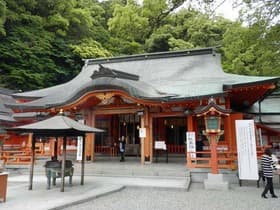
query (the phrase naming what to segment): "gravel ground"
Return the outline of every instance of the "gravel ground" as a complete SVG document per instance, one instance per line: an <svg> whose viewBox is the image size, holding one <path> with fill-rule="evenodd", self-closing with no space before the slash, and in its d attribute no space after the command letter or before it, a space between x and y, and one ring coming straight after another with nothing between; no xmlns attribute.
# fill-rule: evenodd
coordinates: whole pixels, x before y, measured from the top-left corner
<svg viewBox="0 0 280 210"><path fill-rule="evenodd" d="M269 199L264 199L260 197L263 187L258 188L255 186L231 186L231 189L227 191L214 191L204 190L202 184L197 183L193 183L188 192L167 189L149 188L126 188L119 192L111 194L92 200L88 202L66 208L64 210L144 210L170 210L174 209L179 210L251 210L280 210L280 188L276 188L275 192L279 197L278 199L272 198L268 195Z"/></svg>

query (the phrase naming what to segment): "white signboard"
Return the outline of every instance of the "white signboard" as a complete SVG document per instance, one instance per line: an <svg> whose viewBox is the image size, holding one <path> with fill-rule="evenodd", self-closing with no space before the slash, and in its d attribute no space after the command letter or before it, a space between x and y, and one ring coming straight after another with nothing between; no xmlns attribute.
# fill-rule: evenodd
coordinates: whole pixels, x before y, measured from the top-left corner
<svg viewBox="0 0 280 210"><path fill-rule="evenodd" d="M82 136L78 136L77 139L77 154L76 159L78 160L82 160L82 156L83 144L83 138ZM78 120L78 122L84 124L84 120L82 119L83 120Z"/></svg>
<svg viewBox="0 0 280 210"><path fill-rule="evenodd" d="M141 138L145 138L146 136L146 128L139 128L139 137Z"/></svg>
<svg viewBox="0 0 280 210"><path fill-rule="evenodd" d="M159 149L166 150L166 145L164 141L155 141L155 149Z"/></svg>
<svg viewBox="0 0 280 210"><path fill-rule="evenodd" d="M186 132L187 148L187 152L196 152L196 145L195 136L195 132ZM196 158L196 154L195 153L191 153L191 158Z"/></svg>
<svg viewBox="0 0 280 210"><path fill-rule="evenodd" d="M256 145L255 130L254 121L252 120L235 120L236 130L237 149L238 155L238 161L239 179L242 180L258 180L258 167L257 160Z"/></svg>
<svg viewBox="0 0 280 210"><path fill-rule="evenodd" d="M80 161L81 159L82 161L82 153L83 143L82 145L83 141L83 137L82 136L78 136L77 139L77 155L76 159Z"/></svg>

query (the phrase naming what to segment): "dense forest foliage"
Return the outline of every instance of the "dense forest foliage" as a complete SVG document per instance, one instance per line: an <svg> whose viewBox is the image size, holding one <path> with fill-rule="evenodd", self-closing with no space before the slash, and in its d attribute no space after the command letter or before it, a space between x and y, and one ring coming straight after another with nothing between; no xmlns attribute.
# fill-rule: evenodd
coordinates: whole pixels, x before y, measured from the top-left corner
<svg viewBox="0 0 280 210"><path fill-rule="evenodd" d="M48 87L68 81L79 72L83 64L82 59L135 54L150 52L170 51L197 48L214 47L222 54L223 62L223 67L227 72L247 75L259 75L280 76L280 26L279 22L280 0L236 0L236 4L243 8L238 21L233 22L222 17L213 15L211 8L216 0L143 0L142 2L133 0L0 0L0 87L24 91Z"/></svg>

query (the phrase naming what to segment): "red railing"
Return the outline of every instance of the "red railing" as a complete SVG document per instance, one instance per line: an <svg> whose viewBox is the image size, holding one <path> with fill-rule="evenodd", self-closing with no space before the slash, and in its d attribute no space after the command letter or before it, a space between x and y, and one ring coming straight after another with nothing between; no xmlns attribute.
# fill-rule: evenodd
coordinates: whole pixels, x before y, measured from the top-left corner
<svg viewBox="0 0 280 210"><path fill-rule="evenodd" d="M112 147L106 146L95 145L95 153L112 154L112 153L115 154L117 149ZM169 153L176 153L185 154L185 146L183 145L169 145L171 144L167 145L168 154ZM113 150L115 151L112 151Z"/></svg>
<svg viewBox="0 0 280 210"><path fill-rule="evenodd" d="M211 152L209 151L204 151L202 152L187 152L187 156L186 154L187 160L187 168L211 168ZM219 150L217 159L218 161L218 168L229 169L233 170L237 169L237 156L236 152L220 151ZM195 153L195 157L194 155Z"/></svg>
<svg viewBox="0 0 280 210"><path fill-rule="evenodd" d="M104 146L95 145L95 150L94 148L95 153L99 153L106 154L113 156L116 156L117 154L117 149L116 147Z"/></svg>
<svg viewBox="0 0 280 210"><path fill-rule="evenodd" d="M185 145L168 144L167 147L168 153L176 153L185 154Z"/></svg>

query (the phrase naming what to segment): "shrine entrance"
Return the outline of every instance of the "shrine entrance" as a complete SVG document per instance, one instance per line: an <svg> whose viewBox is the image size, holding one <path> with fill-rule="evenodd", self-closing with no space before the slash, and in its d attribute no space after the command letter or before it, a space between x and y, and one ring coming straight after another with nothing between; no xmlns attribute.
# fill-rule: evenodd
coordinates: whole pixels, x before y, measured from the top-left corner
<svg viewBox="0 0 280 210"><path fill-rule="evenodd" d="M161 117L157 118L154 118L153 123L153 139L155 143L154 146L158 142L165 142L166 146L166 151L164 151L160 149L154 148L154 157L156 163L159 156L160 157L163 160L167 159L165 158L166 152L168 153L168 161L169 163L171 159L176 162L181 162L185 163L185 152L186 148L185 146L187 126L186 119L185 117Z"/></svg>
<svg viewBox="0 0 280 210"><path fill-rule="evenodd" d="M99 135L96 135L95 140L95 151L94 149L96 155L113 156L113 157L118 155L118 147L119 139L124 135L126 145L125 146L125 152L126 156L133 156L140 157L140 140L139 136L140 118L137 114L116 114L112 115L97 115L95 125L107 131Z"/></svg>

